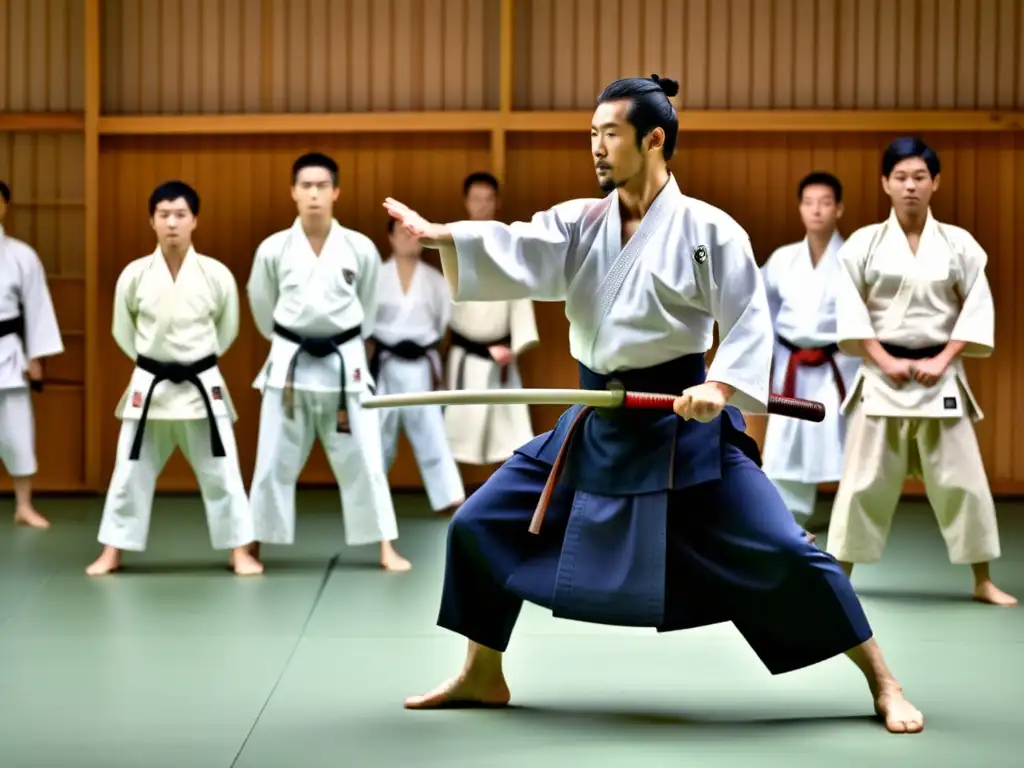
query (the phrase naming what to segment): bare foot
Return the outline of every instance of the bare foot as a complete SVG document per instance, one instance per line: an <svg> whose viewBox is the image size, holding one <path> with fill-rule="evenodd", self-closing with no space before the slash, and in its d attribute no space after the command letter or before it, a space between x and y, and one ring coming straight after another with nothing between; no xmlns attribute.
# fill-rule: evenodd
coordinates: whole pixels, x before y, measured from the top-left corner
<svg viewBox="0 0 1024 768"><path fill-rule="evenodd" d="M503 676L485 677L464 674L451 679L425 694L407 698L404 703L404 707L410 709L464 708L477 707L503 707L508 705L511 697L507 684Z"/></svg>
<svg viewBox="0 0 1024 768"><path fill-rule="evenodd" d="M254 541L247 547L248 553L254 559L258 560L260 556L261 546L259 541Z"/></svg>
<svg viewBox="0 0 1024 768"><path fill-rule="evenodd" d="M49 521L44 517L31 505L18 505L14 514L14 523L20 525L25 525L39 529L48 529L50 525Z"/></svg>
<svg viewBox="0 0 1024 768"><path fill-rule="evenodd" d="M884 687L875 699L875 712L884 720L887 730L892 733L918 733L924 729L924 715L906 699L900 686Z"/></svg>
<svg viewBox="0 0 1024 768"><path fill-rule="evenodd" d="M992 581L986 581L976 584L973 596L975 601L1001 606L1016 606L1018 602L1017 598L1000 590Z"/></svg>
<svg viewBox="0 0 1024 768"><path fill-rule="evenodd" d="M392 572L406 572L412 569L411 563L399 554L390 542L382 542L381 547L381 567L387 571Z"/></svg>
<svg viewBox="0 0 1024 768"><path fill-rule="evenodd" d="M231 555L230 562L235 574L241 576L249 576L262 574L264 570L264 565L250 554L250 546L245 546L234 549Z"/></svg>
<svg viewBox="0 0 1024 768"><path fill-rule="evenodd" d="M87 567L86 574L90 576L97 576L106 575L120 570L121 564L121 551L114 547L106 546L97 560Z"/></svg>

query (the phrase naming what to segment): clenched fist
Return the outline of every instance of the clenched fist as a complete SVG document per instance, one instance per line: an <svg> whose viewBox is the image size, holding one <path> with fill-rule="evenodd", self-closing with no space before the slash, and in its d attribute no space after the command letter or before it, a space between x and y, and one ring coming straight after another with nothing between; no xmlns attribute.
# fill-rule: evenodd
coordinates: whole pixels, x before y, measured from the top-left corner
<svg viewBox="0 0 1024 768"><path fill-rule="evenodd" d="M710 421L720 414L727 402L730 393L727 390L727 386L716 382L707 382L687 389L674 401L673 408L677 415L687 420L692 419L705 423Z"/></svg>

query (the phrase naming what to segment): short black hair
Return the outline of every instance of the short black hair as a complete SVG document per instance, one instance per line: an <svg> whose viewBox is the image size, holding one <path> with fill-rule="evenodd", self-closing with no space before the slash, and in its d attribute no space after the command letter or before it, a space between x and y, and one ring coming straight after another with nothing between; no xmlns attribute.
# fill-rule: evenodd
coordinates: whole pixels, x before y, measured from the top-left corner
<svg viewBox="0 0 1024 768"><path fill-rule="evenodd" d="M631 104L626 117L635 128L637 148L640 148L643 139L656 128L661 128L665 134L663 153L666 162L674 155L678 134L678 116L669 99L679 93L679 82L655 74L648 78L627 78L616 80L605 88L598 97L598 105L612 101L629 100Z"/></svg>
<svg viewBox="0 0 1024 768"><path fill-rule="evenodd" d="M481 171L472 173L466 177L463 183L463 197L467 196L472 186L479 184L491 187L496 193L500 192L500 185L496 177L490 173Z"/></svg>
<svg viewBox="0 0 1024 768"><path fill-rule="evenodd" d="M4 181L0 181L0 198L2 198L4 203L6 204L10 203L11 195L10 190L8 186Z"/></svg>
<svg viewBox="0 0 1024 768"><path fill-rule="evenodd" d="M940 174L941 167L938 155L930 146L923 141L915 137L901 137L892 141L883 153L882 162L882 174L886 179L891 175L896 165L908 159L919 158L923 160L932 178Z"/></svg>
<svg viewBox="0 0 1024 768"><path fill-rule="evenodd" d="M827 186L832 189L835 201L838 204L842 202L843 192L842 184L836 176L828 172L822 171L816 171L809 174L802 179L798 186L797 195L797 199L801 200L806 187L818 185Z"/></svg>
<svg viewBox="0 0 1024 768"><path fill-rule="evenodd" d="M157 205L162 202L172 202L180 198L185 200L193 216L198 216L200 208L200 199L198 193L188 184L179 180L171 180L162 183L153 191L149 199L149 213L150 217L154 216Z"/></svg>
<svg viewBox="0 0 1024 768"><path fill-rule="evenodd" d="M332 179L332 183L335 189L338 185L339 168L335 160L329 156L325 154L317 152L312 152L303 155L296 159L292 166L292 185L296 183L298 174L305 168L321 168L327 170L330 174Z"/></svg>

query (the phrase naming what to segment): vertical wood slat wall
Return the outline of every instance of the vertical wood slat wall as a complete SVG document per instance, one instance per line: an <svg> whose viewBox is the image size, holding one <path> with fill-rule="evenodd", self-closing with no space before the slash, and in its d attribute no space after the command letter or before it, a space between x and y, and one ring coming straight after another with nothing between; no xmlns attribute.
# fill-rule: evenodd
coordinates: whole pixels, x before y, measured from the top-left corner
<svg viewBox="0 0 1024 768"><path fill-rule="evenodd" d="M846 232L886 214L876 172L880 148L899 132L922 132L939 149L945 165L935 215L970 228L988 250L997 308L997 355L970 368L988 417L978 431L996 493L1024 492L1024 416L1012 393L1024 374L1024 310L1015 300L1021 247L1015 219L1024 206L1024 3L1011 0L383 0L0 0L0 177L10 182L15 196L6 229L36 246L47 268L68 351L50 363L47 374L58 382L37 399L42 491L103 491L110 474L117 425L112 413L130 366L109 339L110 301L115 276L127 262L153 248L143 205L153 185L175 175L197 184L205 206L196 240L201 250L226 261L243 287L253 249L262 237L292 220L286 170L296 154L316 147L336 154L344 170L338 218L370 235L386 253L380 198L392 193L442 220L461 216L460 180L468 172L489 167L504 181L505 217L522 218L563 198L595 193L583 135L596 92L614 77L660 73L680 79L681 149L672 165L686 191L730 210L750 232L759 258L800 235L793 185L812 168L834 169L847 185ZM250 385L267 349L246 318L238 341L223 362L242 415L237 427L243 467L251 472L260 400ZM561 304L537 304L543 346L522 361L527 385L575 385ZM406 446L391 476L396 488L421 485ZM190 473L180 460L169 465L162 488L192 488ZM315 456L303 480L330 481L323 456ZM533 419L538 430L551 426L558 409L537 408ZM468 483L486 475L469 469Z"/></svg>

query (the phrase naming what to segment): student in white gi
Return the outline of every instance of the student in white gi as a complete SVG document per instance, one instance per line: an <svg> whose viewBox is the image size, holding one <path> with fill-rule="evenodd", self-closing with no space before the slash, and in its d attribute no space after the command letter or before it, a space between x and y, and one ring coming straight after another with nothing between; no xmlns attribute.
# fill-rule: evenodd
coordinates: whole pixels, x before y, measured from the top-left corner
<svg viewBox="0 0 1024 768"><path fill-rule="evenodd" d="M421 392L439 388L442 378L442 366L438 347L447 330L452 304L450 291L440 271L421 260L422 248L419 241L389 217L387 225L393 256L382 265L378 286L377 314L372 343L371 371L379 394ZM465 492L458 468L446 439L444 419L441 405L414 406L380 411L384 464L390 470L396 457L399 429L404 429L413 450L433 512L451 510L464 502Z"/></svg>
<svg viewBox="0 0 1024 768"><path fill-rule="evenodd" d="M41 359L63 353L64 348L43 265L36 251L26 243L6 234L3 226L11 196L9 186L0 180L0 461L12 478L16 502L13 522L37 528L49 528L49 521L35 509L32 499L32 482L38 468L35 442L35 428L31 390L42 391L44 374Z"/></svg>
<svg viewBox="0 0 1024 768"><path fill-rule="evenodd" d="M106 499L98 539L104 547L100 557L85 570L91 576L105 575L122 567L122 551L143 551L146 547L157 477L176 448L180 450L195 472L205 509L212 547L231 551L231 563L237 575L257 575L264 569L247 551L254 538L254 527L243 482L232 425L237 417L217 361L236 339L239 325L239 297L235 278L224 264L195 250L192 240L201 204L196 191L182 181L167 181L156 188L149 200L150 221L159 242L155 252L130 262L121 273L115 287L112 330L115 341L136 366L115 412L122 421L113 473Z"/></svg>
<svg viewBox="0 0 1024 768"><path fill-rule="evenodd" d="M827 412L823 424L782 417L769 417L764 443L763 470L773 482L796 520L806 526L814 511L819 483L838 482L842 473L844 426L840 406L859 366L859 359L839 352L836 343L836 287L842 277L838 252L844 240L836 228L843 212L842 185L833 174L816 171L803 178L798 186L799 211L806 233L803 240L777 248L762 267L776 339L773 364L773 391L780 394L823 402Z"/></svg>
<svg viewBox="0 0 1024 768"><path fill-rule="evenodd" d="M255 471L250 491L258 543L289 545L294 543L296 523L296 484L316 438L321 442L339 486L347 545L380 544L380 565L388 571L409 571L410 563L398 554L392 542L398 537L396 517L382 457L379 412L360 408L360 399L373 382L369 372L366 343L374 328L381 257L370 238L340 225L333 217L333 206L339 195L337 163L328 156L313 152L295 160L292 170L292 195L299 212L292 226L263 240L256 252L247 289L254 321L261 334L272 342L268 358L253 385L263 393Z"/></svg>
<svg viewBox="0 0 1024 768"><path fill-rule="evenodd" d="M479 389L518 388L523 387L517 361L519 355L540 343L532 300L527 299L495 302L461 301L454 303L450 322L451 334L447 365L448 389ZM470 404L445 407L446 430L453 455L458 462L469 465L486 465L506 461L519 446L534 436L528 404ZM488 172L470 174L464 182L464 201L469 220L483 221L495 219L500 203L498 180Z"/></svg>
<svg viewBox="0 0 1024 768"><path fill-rule="evenodd" d="M988 564L1001 555L995 507L972 422L984 417L969 385L962 358L991 356L994 348L994 306L986 275L987 253L965 229L937 221L928 207L940 180L940 161L935 151L919 139L901 138L889 145L882 158L882 186L893 202L889 219L854 231L839 254L845 269L838 296L838 342L842 350L865 359L844 404L848 427L843 476L833 506L827 549L850 574L854 564L880 561L906 477L921 478L943 535L951 562L973 567L975 600L1001 605L1015 605L1017 600L993 585Z"/></svg>

